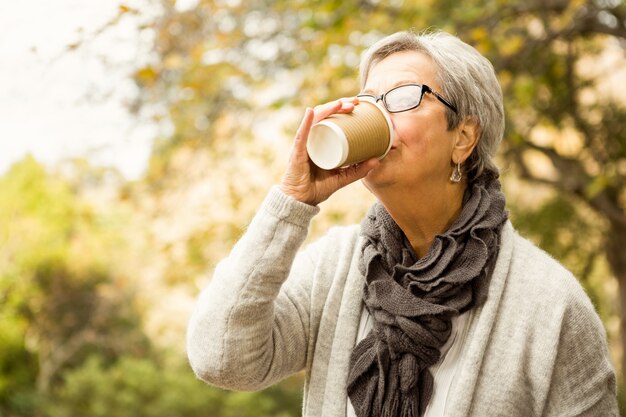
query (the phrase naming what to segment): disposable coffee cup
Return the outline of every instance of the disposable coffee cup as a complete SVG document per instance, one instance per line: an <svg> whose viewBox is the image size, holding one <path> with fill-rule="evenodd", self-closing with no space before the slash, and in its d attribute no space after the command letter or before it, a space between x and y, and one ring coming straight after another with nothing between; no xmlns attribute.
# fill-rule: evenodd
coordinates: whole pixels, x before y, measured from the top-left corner
<svg viewBox="0 0 626 417"><path fill-rule="evenodd" d="M323 169L329 170L354 164L376 157L382 159L390 150L394 137L394 131L388 114L384 108L372 99L366 98L360 98L359 102L351 113L339 114L332 115L316 124L311 128L307 143L307 152L314 164Z"/></svg>

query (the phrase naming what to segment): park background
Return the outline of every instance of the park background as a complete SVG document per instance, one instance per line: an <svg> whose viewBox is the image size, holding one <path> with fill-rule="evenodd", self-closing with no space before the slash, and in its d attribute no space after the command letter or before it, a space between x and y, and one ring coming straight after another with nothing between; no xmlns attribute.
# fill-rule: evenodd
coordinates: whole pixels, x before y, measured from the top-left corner
<svg viewBox="0 0 626 417"><path fill-rule="evenodd" d="M508 127L498 158L513 225L577 274L604 322L618 378L620 407L624 411L624 363L626 292L626 8L623 0L589 0L347 1L139 0L98 5L78 0L28 1L0 4L0 21L6 29L0 37L4 57L0 62L0 240L0 416L92 417L299 416L303 375L296 375L262 393L228 392L199 383L186 362L184 329L198 292L210 281L212 270L241 234L271 185L277 182L286 165L293 135L305 107L358 93L357 68L361 51L385 35L399 30L439 28L460 36L493 62L504 91ZM334 194L312 223L310 241L334 224L358 223L373 200L359 183Z"/></svg>

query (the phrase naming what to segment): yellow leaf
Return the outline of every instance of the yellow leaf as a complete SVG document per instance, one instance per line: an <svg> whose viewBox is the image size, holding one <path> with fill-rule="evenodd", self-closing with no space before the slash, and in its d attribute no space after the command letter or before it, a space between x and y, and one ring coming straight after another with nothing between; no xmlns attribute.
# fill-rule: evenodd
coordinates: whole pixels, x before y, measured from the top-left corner
<svg viewBox="0 0 626 417"><path fill-rule="evenodd" d="M515 54L520 51L524 44L524 39L520 36L512 36L505 39L500 43L499 42L499 47L500 51L503 56L511 56Z"/></svg>
<svg viewBox="0 0 626 417"><path fill-rule="evenodd" d="M154 83L158 77L158 72L154 68L150 67L145 67L138 70L135 74L135 79L139 82L143 84L150 85Z"/></svg>
<svg viewBox="0 0 626 417"><path fill-rule="evenodd" d="M180 54L173 53L166 56L163 63L166 69L176 69L181 67L183 63L183 60Z"/></svg>
<svg viewBox="0 0 626 417"><path fill-rule="evenodd" d="M610 184L610 180L607 176L599 175L592 180L585 188L585 193L588 198L593 199L605 190Z"/></svg>

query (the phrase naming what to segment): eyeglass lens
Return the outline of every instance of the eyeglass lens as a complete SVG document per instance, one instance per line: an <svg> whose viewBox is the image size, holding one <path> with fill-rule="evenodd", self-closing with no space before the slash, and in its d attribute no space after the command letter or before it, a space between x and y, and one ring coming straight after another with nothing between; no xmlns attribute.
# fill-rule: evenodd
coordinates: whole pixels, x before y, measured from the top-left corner
<svg viewBox="0 0 626 417"><path fill-rule="evenodd" d="M418 85L406 85L394 88L386 93L384 99L388 111L393 112L398 112L408 110L417 107L421 101L423 92L422 90L422 86Z"/></svg>

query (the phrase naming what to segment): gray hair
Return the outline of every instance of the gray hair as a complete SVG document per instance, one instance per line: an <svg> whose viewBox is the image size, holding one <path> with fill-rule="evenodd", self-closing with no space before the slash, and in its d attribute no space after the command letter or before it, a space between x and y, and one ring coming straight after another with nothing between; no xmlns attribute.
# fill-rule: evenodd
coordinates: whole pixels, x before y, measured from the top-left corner
<svg viewBox="0 0 626 417"><path fill-rule="evenodd" d="M398 32L381 39L373 45L362 55L360 67L360 85L363 90L371 68L394 52L413 51L423 53L431 58L438 70L438 82L442 88L441 94L458 108L458 114L447 108L448 130L456 128L460 122L468 117L477 118L480 128L480 135L478 143L472 154L467 161L464 169L471 179L475 179L487 170L497 174L499 170L492 160L503 137L504 131L504 112L502 91L491 63L474 48L452 35L439 31L420 33Z"/></svg>

